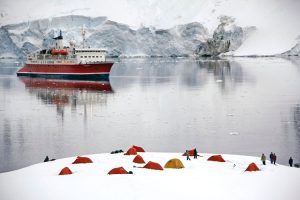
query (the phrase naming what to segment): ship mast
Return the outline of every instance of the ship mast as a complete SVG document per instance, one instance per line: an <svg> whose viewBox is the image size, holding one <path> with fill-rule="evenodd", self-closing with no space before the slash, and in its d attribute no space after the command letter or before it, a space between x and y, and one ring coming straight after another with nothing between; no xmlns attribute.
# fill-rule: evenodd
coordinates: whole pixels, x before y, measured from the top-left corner
<svg viewBox="0 0 300 200"><path fill-rule="evenodd" d="M83 48L85 48L85 36L86 32L82 26L81 34L82 34L83 43L82 41L83 45Z"/></svg>

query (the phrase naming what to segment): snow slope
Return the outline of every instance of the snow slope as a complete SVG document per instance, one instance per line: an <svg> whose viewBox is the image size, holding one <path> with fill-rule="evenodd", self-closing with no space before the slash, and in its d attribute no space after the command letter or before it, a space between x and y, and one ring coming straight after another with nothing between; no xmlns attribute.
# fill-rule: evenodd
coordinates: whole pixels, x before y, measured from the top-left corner
<svg viewBox="0 0 300 200"><path fill-rule="evenodd" d="M172 158L180 158L186 168L180 169L166 169L159 171L133 167L134 166L143 166L132 162L134 156L126 156L122 154L100 154L88 156L95 162L91 164L71 164L75 159L75 157L62 159L51 162L37 164L29 167L14 171L0 174L0 189L1 199L10 200L29 199L31 200L78 199L122 199L126 200L139 199L172 199L176 200L189 199L203 199L218 200L222 199L241 200L265 199L280 200L294 200L299 199L298 191L300 176L300 169L277 165L271 165L268 161L266 166L261 165L260 159L255 157L231 155L222 155L227 162L223 163L207 161L207 158L212 154L203 154L196 160L186 161L184 157L179 153L150 153L138 153L143 157L146 162L151 161L157 162L164 166L167 161ZM133 171L133 175L107 175L110 169L122 166L128 171ZM261 170L257 172L244 172L249 163L255 162ZM58 176L58 172L67 165L75 174L70 175Z"/></svg>

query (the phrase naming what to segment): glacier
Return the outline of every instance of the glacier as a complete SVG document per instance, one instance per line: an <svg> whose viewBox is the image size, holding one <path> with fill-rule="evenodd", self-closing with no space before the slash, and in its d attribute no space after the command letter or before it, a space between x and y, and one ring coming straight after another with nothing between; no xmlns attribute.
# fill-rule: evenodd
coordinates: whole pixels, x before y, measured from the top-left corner
<svg viewBox="0 0 300 200"><path fill-rule="evenodd" d="M225 52L222 48L217 51L213 50L217 47L211 46L211 40L222 37L231 44L229 49L232 51L236 50L244 41L250 27L243 28L236 25L233 18L224 16L220 18L220 23L212 37L207 28L198 22L177 25L168 29L160 29L153 27L140 26L138 29L133 29L128 25L109 20L107 17L90 17L74 15L58 17L48 19L43 19L15 24L9 24L1 27L0 35L3 41L0 44L0 57L5 57L10 54L13 57L22 57L38 49L51 48L53 44L52 38L56 36L61 29L65 39L65 46L71 40L76 42L77 46L82 46L81 31L83 27L86 31L86 45L90 47L103 48L108 51L108 56L113 57L145 56L152 57L165 57L169 56L174 57L184 57L194 55L216 55ZM201 51L198 51L199 47L203 47Z"/></svg>
<svg viewBox="0 0 300 200"><path fill-rule="evenodd" d="M210 40L213 33L219 25L219 16L231 16L236 20L236 24L241 27L248 27L255 26L255 31L248 37L243 37L241 46L233 52L231 48L229 54L237 56L258 55L275 55L290 51L293 47L295 53L295 47L297 43L297 38L300 34L300 22L299 18L300 2L299 0L237 0L191 0L187 1L177 0L112 0L108 1L100 0L73 0L71 4L67 0L53 1L44 1L42 5L38 0L17 1L2 0L0 10L0 26L4 26L10 24L17 24L21 22L29 23L42 18L54 19L58 17L70 15L87 16L95 18L98 16L106 16L112 21L118 22L121 24L126 24L134 31L142 27L168 30L180 24L188 24L192 22L198 22L208 30ZM143 55L143 51L138 51L139 55Z"/></svg>

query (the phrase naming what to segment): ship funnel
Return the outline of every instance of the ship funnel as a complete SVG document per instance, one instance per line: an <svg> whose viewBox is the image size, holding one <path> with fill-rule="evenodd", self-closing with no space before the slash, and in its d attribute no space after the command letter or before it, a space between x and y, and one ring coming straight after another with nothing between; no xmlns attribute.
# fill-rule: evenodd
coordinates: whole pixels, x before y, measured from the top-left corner
<svg viewBox="0 0 300 200"><path fill-rule="evenodd" d="M60 29L60 35L58 37L52 38L55 40L62 40L63 39L62 32Z"/></svg>
<svg viewBox="0 0 300 200"><path fill-rule="evenodd" d="M63 49L64 48L63 43L63 39L62 32L60 29L60 35L57 37L53 38L55 41L56 39L55 44L55 48L58 49Z"/></svg>

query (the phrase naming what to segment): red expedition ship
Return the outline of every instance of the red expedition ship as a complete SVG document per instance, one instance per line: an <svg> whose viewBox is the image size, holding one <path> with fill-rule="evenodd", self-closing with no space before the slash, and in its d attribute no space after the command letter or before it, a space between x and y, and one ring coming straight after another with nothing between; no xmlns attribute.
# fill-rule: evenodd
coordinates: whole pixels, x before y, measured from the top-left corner
<svg viewBox="0 0 300 200"><path fill-rule="evenodd" d="M63 44L63 37L61 31L59 37L53 38L55 41L55 47L51 49L46 49L38 51L28 56L26 63L24 67L17 71L17 75L20 76L38 77L47 78L65 78L69 79L90 80L108 79L111 68L114 63L106 61L106 51L102 49L84 48L85 36L85 32L86 31L82 30L83 42L83 48L79 49L75 48L75 43L70 41L70 47L65 47Z"/></svg>

